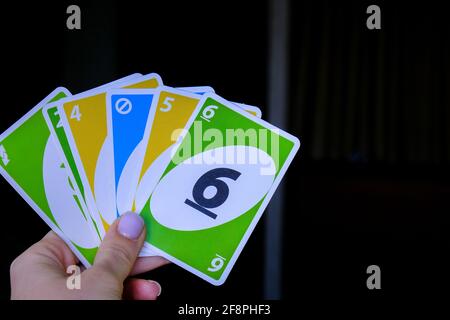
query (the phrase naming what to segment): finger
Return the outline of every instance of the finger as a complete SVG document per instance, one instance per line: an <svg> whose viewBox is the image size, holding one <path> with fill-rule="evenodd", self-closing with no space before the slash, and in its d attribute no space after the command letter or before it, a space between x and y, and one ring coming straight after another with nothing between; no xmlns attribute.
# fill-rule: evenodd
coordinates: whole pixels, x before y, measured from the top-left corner
<svg viewBox="0 0 450 320"><path fill-rule="evenodd" d="M124 289L123 298L129 300L156 300L161 293L161 287L159 283L155 281L150 280L138 279L131 278L126 281L124 285Z"/></svg>
<svg viewBox="0 0 450 320"><path fill-rule="evenodd" d="M50 231L45 235L41 241L45 249L52 252L53 256L57 257L59 262L60 261L63 265L65 271L69 265L75 265L79 263L79 259L77 258L69 247L54 231Z"/></svg>
<svg viewBox="0 0 450 320"><path fill-rule="evenodd" d="M127 278L135 262L139 252L143 245L145 234L145 226L141 217L135 213L130 212L123 215L111 225L101 244L97 254L92 268L86 271L91 274L94 273L101 276L110 276L121 284Z"/></svg>
<svg viewBox="0 0 450 320"><path fill-rule="evenodd" d="M141 274L142 273L147 272L162 266L170 263L171 262L162 257L158 256L153 256L151 257L142 257L138 258L131 272L131 275Z"/></svg>

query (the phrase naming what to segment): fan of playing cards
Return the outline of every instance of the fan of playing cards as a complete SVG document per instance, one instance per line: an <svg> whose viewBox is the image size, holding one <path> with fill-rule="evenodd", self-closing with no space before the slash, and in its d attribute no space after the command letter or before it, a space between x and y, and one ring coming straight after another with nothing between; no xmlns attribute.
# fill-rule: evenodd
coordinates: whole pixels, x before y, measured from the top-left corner
<svg viewBox="0 0 450 320"><path fill-rule="evenodd" d="M144 219L148 232L141 256L160 255L215 285L221 285L225 280L300 146L297 138L260 119L262 113L257 107L228 101L216 95L211 87L193 87L175 88L164 86L159 75L153 73L147 75L135 74L82 93L71 95L67 89L59 87L0 136L0 172L5 178L42 218L70 247L87 268L93 263L97 249L109 227L120 215L128 211L138 212Z"/></svg>

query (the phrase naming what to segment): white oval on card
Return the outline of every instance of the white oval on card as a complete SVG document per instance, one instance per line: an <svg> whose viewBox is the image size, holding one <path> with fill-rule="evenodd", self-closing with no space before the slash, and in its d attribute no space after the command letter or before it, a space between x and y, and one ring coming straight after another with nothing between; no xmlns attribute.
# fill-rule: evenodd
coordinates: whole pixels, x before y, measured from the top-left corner
<svg viewBox="0 0 450 320"><path fill-rule="evenodd" d="M160 224L168 228L183 231L192 231L212 228L230 221L240 216L252 208L266 195L273 183L275 176L275 170L266 170L275 167L273 159L264 151L254 147L242 146L228 146L205 151L183 161L163 177L154 190L150 203L151 213Z"/></svg>

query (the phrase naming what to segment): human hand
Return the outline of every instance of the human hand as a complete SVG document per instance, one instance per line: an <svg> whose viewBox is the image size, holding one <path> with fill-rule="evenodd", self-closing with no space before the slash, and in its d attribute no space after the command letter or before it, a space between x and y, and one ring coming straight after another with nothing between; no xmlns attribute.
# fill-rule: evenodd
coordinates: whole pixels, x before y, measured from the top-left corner
<svg viewBox="0 0 450 320"><path fill-rule="evenodd" d="M11 299L118 299L155 300L161 291L160 285L154 281L127 277L148 271L169 263L163 257L149 257L137 258L139 252L143 245L146 231L142 218L134 213L126 213L111 225L97 253L93 266L81 272L81 289L71 289L67 288L67 266L76 265L79 261L62 239L55 233L51 231L41 240L29 248L13 261L10 271L11 283Z"/></svg>

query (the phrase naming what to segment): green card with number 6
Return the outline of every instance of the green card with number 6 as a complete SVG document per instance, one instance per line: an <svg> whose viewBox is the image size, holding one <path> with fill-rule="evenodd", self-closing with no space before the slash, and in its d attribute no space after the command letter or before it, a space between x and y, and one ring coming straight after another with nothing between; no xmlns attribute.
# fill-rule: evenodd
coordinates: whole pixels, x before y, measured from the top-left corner
<svg viewBox="0 0 450 320"><path fill-rule="evenodd" d="M141 212L148 229L146 243L159 254L209 282L215 285L223 284L299 148L300 143L297 138L246 112L213 93L208 93L203 96L178 140L171 150L170 162L164 166L158 183L151 194Z"/></svg>

